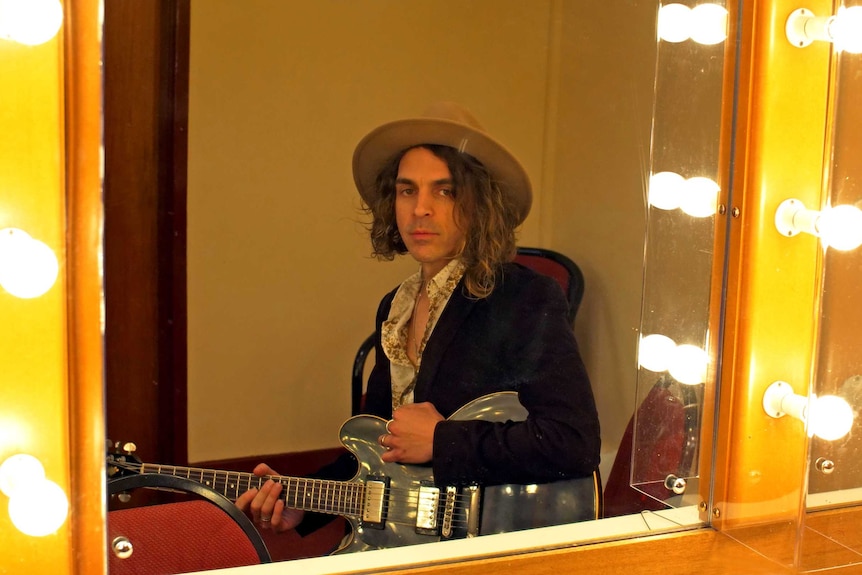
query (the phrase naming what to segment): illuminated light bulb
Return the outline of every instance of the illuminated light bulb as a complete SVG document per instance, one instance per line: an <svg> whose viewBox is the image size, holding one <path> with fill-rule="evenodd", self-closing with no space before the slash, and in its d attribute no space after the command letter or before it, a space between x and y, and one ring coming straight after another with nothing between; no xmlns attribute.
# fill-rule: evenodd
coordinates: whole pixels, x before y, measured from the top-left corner
<svg viewBox="0 0 862 575"><path fill-rule="evenodd" d="M705 177L694 177L687 179L676 173L664 171L650 176L648 196L649 204L654 207L665 210L681 209L684 213L694 217L707 217L715 214L720 186L714 181Z"/></svg>
<svg viewBox="0 0 862 575"><path fill-rule="evenodd" d="M657 33L659 39L672 43L679 43L690 39L701 44L710 45L719 43L725 40L727 36L727 10L720 5L707 3L698 5L692 9L682 4L675 3L662 6L658 12Z"/></svg>
<svg viewBox="0 0 862 575"><path fill-rule="evenodd" d="M842 398L833 395L813 396L810 403L806 397L795 393L790 385L783 381L776 381L769 386L763 395L763 408L770 417L779 418L788 415L807 423L809 436L814 435L826 440L836 440L846 435L852 427L854 416L851 406Z"/></svg>
<svg viewBox="0 0 862 575"><path fill-rule="evenodd" d="M13 228L0 229L0 286L14 296L27 299L40 296L47 292L55 283L59 272L59 265L56 255L46 244L29 236L26 232Z"/></svg>
<svg viewBox="0 0 862 575"><path fill-rule="evenodd" d="M717 183L710 179L705 177L694 177L686 180L683 192L680 201L680 209L687 214L694 217L707 217L713 215L716 210L718 195L720 188Z"/></svg>
<svg viewBox="0 0 862 575"><path fill-rule="evenodd" d="M835 16L815 16L809 9L801 8L793 11L786 20L785 31L788 41L796 47L804 48L816 41L832 42L836 51L843 51L856 54L862 53L862 6L846 7L840 6Z"/></svg>
<svg viewBox="0 0 862 575"><path fill-rule="evenodd" d="M847 401L840 397L833 395L826 395L813 398L809 414L809 433L830 441L840 439L849 433L852 427L854 418L853 410Z"/></svg>
<svg viewBox="0 0 862 575"><path fill-rule="evenodd" d="M698 43L706 45L713 45L724 41L727 37L727 22L728 12L724 7L716 4L700 4L692 9L690 19L691 33L690 35L692 40Z"/></svg>
<svg viewBox="0 0 862 575"><path fill-rule="evenodd" d="M0 0L0 38L12 40L25 45L36 45L44 43L52 39L58 33L63 21L63 9L59 0Z"/></svg>
<svg viewBox="0 0 862 575"><path fill-rule="evenodd" d="M838 10L835 18L831 25L830 30L836 50L856 54L862 53L862 6L845 7L841 6Z"/></svg>
<svg viewBox="0 0 862 575"><path fill-rule="evenodd" d="M69 505L67 496L61 487L54 482L46 479L42 479L15 490L9 501L8 510L12 523L24 534L37 537L51 534L61 527L67 518Z"/></svg>
<svg viewBox="0 0 862 575"><path fill-rule="evenodd" d="M817 223L817 229L820 235L821 241L825 246L844 251L854 249L862 245L862 210L849 205L840 205L823 210Z"/></svg>
<svg viewBox="0 0 862 575"><path fill-rule="evenodd" d="M37 458L27 454L16 454L6 459L0 466L0 490L8 497L12 497L19 489L28 485L36 483L45 479L45 471L43 465Z"/></svg>
<svg viewBox="0 0 862 575"><path fill-rule="evenodd" d="M672 356L677 347L675 342L669 337L659 334L644 335L640 340L638 354L639 365L651 371L660 372L667 370L670 364Z"/></svg>
<svg viewBox="0 0 862 575"><path fill-rule="evenodd" d="M650 175L648 197L649 204L657 208L665 210L672 210L679 207L685 184L685 179L679 174L672 172L665 171Z"/></svg>
<svg viewBox="0 0 862 575"><path fill-rule="evenodd" d="M792 237L803 232L819 237L824 247L830 247L840 250L852 250L862 245L862 210L850 205L845 205L829 207L821 211L807 209L801 201L794 199L789 199L782 202L776 210L775 221L776 228L783 236Z"/></svg>
<svg viewBox="0 0 862 575"><path fill-rule="evenodd" d="M697 346L686 344L677 346L671 355L668 371L672 377L681 383L688 385L695 385L705 382L709 358L705 350Z"/></svg>
<svg viewBox="0 0 862 575"><path fill-rule="evenodd" d="M692 12L690 8L682 4L674 3L663 5L660 9L658 14L657 29L658 38L667 42L676 43L682 42L690 38L689 29L692 16Z"/></svg>

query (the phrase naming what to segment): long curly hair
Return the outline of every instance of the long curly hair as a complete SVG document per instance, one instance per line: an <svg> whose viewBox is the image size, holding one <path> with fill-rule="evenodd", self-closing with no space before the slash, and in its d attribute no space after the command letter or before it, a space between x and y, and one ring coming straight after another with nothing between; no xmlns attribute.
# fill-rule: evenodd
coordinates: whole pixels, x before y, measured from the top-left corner
<svg viewBox="0 0 862 575"><path fill-rule="evenodd" d="M395 186L400 162L404 154L413 148L425 148L447 163L453 182L454 210L455 223L465 232L466 242L459 256L465 265L465 284L470 296L481 299L490 295L495 286L496 274L501 265L513 259L516 252L515 230L518 224L516 208L482 163L475 158L448 146L421 144L404 150L385 165L376 179L377 201L372 205L364 205L364 211L373 218L368 228L373 251L372 256L380 260L392 260L396 255L405 254L408 250L398 231L395 213Z"/></svg>

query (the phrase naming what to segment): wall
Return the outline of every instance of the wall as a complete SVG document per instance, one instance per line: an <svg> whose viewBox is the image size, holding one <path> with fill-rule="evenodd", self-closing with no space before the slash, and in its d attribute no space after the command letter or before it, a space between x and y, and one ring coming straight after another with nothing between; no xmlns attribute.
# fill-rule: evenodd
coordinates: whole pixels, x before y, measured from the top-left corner
<svg viewBox="0 0 862 575"><path fill-rule="evenodd" d="M521 232L520 244L553 248L574 258L585 271L587 290L576 328L599 405L608 465L633 407L636 367L634 355L640 311L643 205L652 93L652 7L629 1L609 10L605 2L541 1L428 1L359 3L210 0L192 2L189 142L188 286L189 292L189 459L195 461L333 447L340 424L349 414L349 375L354 351L371 330L378 299L416 268L408 259L386 264L371 260L350 170L353 146L367 131L385 121L420 113L428 102L450 98L469 106L487 128L521 158L535 185L534 207ZM582 23L591 20L598 25L585 30Z"/></svg>

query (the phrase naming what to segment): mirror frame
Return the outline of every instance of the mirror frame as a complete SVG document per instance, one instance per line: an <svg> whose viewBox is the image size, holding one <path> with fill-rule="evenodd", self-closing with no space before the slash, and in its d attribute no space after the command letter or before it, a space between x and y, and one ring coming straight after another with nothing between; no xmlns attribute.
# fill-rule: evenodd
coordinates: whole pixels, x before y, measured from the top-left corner
<svg viewBox="0 0 862 575"><path fill-rule="evenodd" d="M67 0L65 42L66 148L66 204L70 226L66 242L66 260L69 279L68 314L62 321L69 343L69 397L48 399L59 403L69 415L68 451L76 455L70 463L72 511L68 528L40 540L24 553L1 546L2 555L23 560L65 549L72 559L66 570L52 566L53 572L97 574L105 573L104 490L92 490L92 484L104 485L104 409L101 335L99 254L101 217L98 150L101 113L99 103L99 0ZM756 355L785 355L789 346L801 346L787 335L778 343L752 331L751 318L770 318L763 306L773 294L750 290L752 282L785 286L786 275L777 276L762 268L754 279L746 275L763 256L759 242L771 242L774 230L756 225L763 219L756 206L767 198L750 171L737 176L735 192L726 205L740 208L726 226L728 275L725 304L729 327L723 332L724 353L718 415L712 428L704 431L716 437L721 451L709 475L716 481L720 500L734 506L739 501L725 494L735 493L743 504L760 502L747 496L747 483L741 476L740 465L755 460L768 478L780 478L790 491L802 490L805 482L801 474L787 473L783 460L771 456L774 447L759 437L756 446L734 440L763 426L756 386L744 369ZM566 549L471 561L457 564L388 571L392 573L486 573L490 568L517 567L521 573L537 574L578 567L644 573L664 573L675 568L720 573L775 573L775 563L723 533L731 528L726 518L745 520L745 505L736 517L727 507L713 507L723 511L714 527L680 533L574 547ZM763 108L764 95L753 78L773 70L774 60L769 56L770 28L784 29L769 19L782 12L779 0L770 0L746 9L741 15L738 91L740 98L734 105L746 112ZM738 143L733 159L736 165L746 165L779 174L788 162L759 154L770 150L776 137L774 118L765 112L757 124L738 127L744 132L759 132L756 147ZM783 301L808 308L814 305L808 294L784 294ZM796 446L804 461L805 447L791 431L789 460L796 461ZM831 2L812 2L821 13L831 9ZM789 326L811 330L810 318ZM785 70L789 78L804 75L805 70ZM766 257L780 256L782 249L775 246ZM798 521L802 511L798 508L791 522ZM657 552L664 560L652 564Z"/></svg>

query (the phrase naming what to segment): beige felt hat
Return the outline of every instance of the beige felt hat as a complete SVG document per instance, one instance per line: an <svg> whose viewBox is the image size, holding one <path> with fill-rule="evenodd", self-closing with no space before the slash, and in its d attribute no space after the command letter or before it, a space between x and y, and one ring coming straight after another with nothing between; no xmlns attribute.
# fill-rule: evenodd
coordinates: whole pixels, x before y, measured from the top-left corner
<svg viewBox="0 0 862 575"><path fill-rule="evenodd" d="M354 179L360 194L367 205L374 205L377 193L375 184L378 173L388 161L407 148L422 144L446 145L473 156L485 166L504 192L510 197L516 209L518 223L523 222L530 210L532 199L531 183L523 166L507 148L487 134L473 115L461 105L451 102L439 102L430 106L421 117L398 120L383 125L373 130L361 140L354 151L353 162Z"/></svg>

